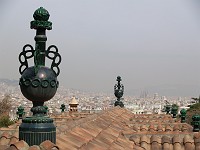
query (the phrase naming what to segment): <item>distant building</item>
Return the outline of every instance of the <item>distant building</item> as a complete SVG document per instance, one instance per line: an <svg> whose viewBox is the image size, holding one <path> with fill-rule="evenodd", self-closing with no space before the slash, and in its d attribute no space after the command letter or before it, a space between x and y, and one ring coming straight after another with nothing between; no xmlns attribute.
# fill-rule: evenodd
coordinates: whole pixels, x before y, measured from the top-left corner
<svg viewBox="0 0 200 150"><path fill-rule="evenodd" d="M78 105L79 105L75 97L73 97L69 105L70 107L70 112L77 112L78 110Z"/></svg>

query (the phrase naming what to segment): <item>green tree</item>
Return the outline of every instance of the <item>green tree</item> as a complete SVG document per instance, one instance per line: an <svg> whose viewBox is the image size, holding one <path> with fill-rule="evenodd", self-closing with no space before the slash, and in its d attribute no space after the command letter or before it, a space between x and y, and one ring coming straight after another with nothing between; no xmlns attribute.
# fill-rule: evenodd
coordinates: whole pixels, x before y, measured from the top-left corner
<svg viewBox="0 0 200 150"><path fill-rule="evenodd" d="M11 109L11 96L9 95L5 95L3 99L1 100L0 101L0 127L7 127L12 124L15 122L13 120L12 122L9 118L9 113Z"/></svg>
<svg viewBox="0 0 200 150"><path fill-rule="evenodd" d="M192 97L191 99L195 100L197 103L200 103L200 95L199 98L196 98Z"/></svg>
<svg viewBox="0 0 200 150"><path fill-rule="evenodd" d="M10 104L11 99L10 95L5 95L3 99L2 100L1 102L0 100L0 116L4 115L8 115L8 114L11 109L11 102Z"/></svg>
<svg viewBox="0 0 200 150"><path fill-rule="evenodd" d="M1 116L0 119L0 127L8 127L10 125L15 124L13 123L15 122L10 120L8 114L7 116L3 115L5 116Z"/></svg>

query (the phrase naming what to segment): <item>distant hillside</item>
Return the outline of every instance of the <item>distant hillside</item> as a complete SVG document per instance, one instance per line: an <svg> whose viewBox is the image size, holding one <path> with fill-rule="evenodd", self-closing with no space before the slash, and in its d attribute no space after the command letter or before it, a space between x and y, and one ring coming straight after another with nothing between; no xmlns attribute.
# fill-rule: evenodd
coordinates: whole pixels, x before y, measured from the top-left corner
<svg viewBox="0 0 200 150"><path fill-rule="evenodd" d="M0 84L2 84L3 83L8 85L9 86L17 86L19 83L19 81L17 80L3 79L0 79Z"/></svg>
<svg viewBox="0 0 200 150"><path fill-rule="evenodd" d="M164 84L166 85L160 85L145 87L142 89L135 88L130 90L131 87L128 88L130 89L125 88L131 85L125 85L124 97L125 96L129 96L127 95L134 96L140 96L142 92L146 92L147 94L152 95L155 93L158 93L160 97L161 96L172 96L191 97L195 97L200 95L200 85L194 85L176 84L172 85L168 84L169 85ZM0 84L4 83L5 84L8 86L18 86L19 84L19 80L4 79L0 79ZM99 92L84 91L80 89L74 89L70 88L70 90L75 91L77 91L85 93L97 93Z"/></svg>

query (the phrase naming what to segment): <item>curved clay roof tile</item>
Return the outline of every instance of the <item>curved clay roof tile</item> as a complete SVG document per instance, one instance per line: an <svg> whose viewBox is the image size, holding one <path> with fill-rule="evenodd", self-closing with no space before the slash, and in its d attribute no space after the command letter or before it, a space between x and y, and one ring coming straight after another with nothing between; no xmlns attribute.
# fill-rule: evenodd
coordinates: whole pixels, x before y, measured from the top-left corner
<svg viewBox="0 0 200 150"><path fill-rule="evenodd" d="M168 132L172 131L172 127L170 125L166 125L165 130L167 132Z"/></svg>
<svg viewBox="0 0 200 150"><path fill-rule="evenodd" d="M29 146L25 141L22 140L18 142L10 145L10 147L14 147L19 150L26 150L30 147Z"/></svg>
<svg viewBox="0 0 200 150"><path fill-rule="evenodd" d="M9 138L10 136L10 134L6 131L4 132L3 132L0 138L2 137Z"/></svg>
<svg viewBox="0 0 200 150"><path fill-rule="evenodd" d="M193 138L189 135L185 135L184 139L183 140L184 144L187 143L194 143L194 142Z"/></svg>
<svg viewBox="0 0 200 150"><path fill-rule="evenodd" d="M150 140L152 144L152 142L162 143L161 142L161 138L156 135L152 135Z"/></svg>
<svg viewBox="0 0 200 150"><path fill-rule="evenodd" d="M149 144L150 142L150 138L148 136L145 135L141 136L140 141L141 142L145 142Z"/></svg>
<svg viewBox="0 0 200 150"><path fill-rule="evenodd" d="M182 139L179 137L181 136L175 135L172 139L173 144L178 143L182 143Z"/></svg>
<svg viewBox="0 0 200 150"><path fill-rule="evenodd" d="M180 126L177 124L175 124L173 128L173 131L180 131Z"/></svg>
<svg viewBox="0 0 200 150"><path fill-rule="evenodd" d="M163 136L162 139L162 143L166 143L171 144L171 138L167 136Z"/></svg>

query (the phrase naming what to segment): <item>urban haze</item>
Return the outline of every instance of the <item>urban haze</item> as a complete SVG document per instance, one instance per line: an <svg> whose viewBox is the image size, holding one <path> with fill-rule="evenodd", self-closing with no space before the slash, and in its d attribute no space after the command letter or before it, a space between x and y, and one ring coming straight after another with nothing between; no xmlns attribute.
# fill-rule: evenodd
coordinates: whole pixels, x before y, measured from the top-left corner
<svg viewBox="0 0 200 150"><path fill-rule="evenodd" d="M18 60L18 56L25 44L35 44L34 40L35 30L30 30L30 23L33 19L32 15L35 10L42 6L50 12L50 16L49 20L53 23L53 30L47 32L47 46L54 44L57 46L62 57L62 62L60 66L61 72L59 79L61 85L67 88L79 89L84 91L103 92L112 93L114 84L116 83L116 78L119 74L125 87L125 94L139 95L141 92L158 93L162 95L181 96L191 96L198 97L200 93L200 10L200 2L197 0L192 0L188 1L184 0L170 0L166 1L156 0L88 0L81 1L65 0L56 1L50 0L46 1L36 0L32 1L22 0L1 0L0 5L0 16L1 22L0 33L0 49L1 53L0 58L0 78L19 80L20 76L18 69L20 64Z"/></svg>

